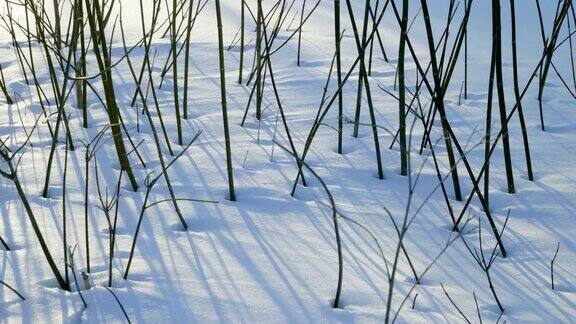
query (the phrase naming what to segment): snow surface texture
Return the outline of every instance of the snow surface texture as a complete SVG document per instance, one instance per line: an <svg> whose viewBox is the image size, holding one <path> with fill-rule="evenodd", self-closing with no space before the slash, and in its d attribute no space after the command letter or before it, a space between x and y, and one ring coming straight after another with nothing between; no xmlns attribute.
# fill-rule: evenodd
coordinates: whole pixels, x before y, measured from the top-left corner
<svg viewBox="0 0 576 324"><path fill-rule="evenodd" d="M122 183L114 265L113 289L133 322L384 322L388 288L385 266L374 239L362 228L340 217L344 264L341 309L332 309L338 266L331 211L322 185L307 172L308 187L298 186L295 197L289 194L298 169L292 157L272 142L274 138L285 146L288 142L280 121L276 133L277 109L270 83L266 83L263 120L257 121L252 106L244 127L239 126L251 87L237 85L239 49L236 45L226 52L227 89L237 202L229 202L220 103L216 26L214 2L209 0L192 34L189 120L183 120L186 141L203 129L201 137L169 171L177 197L214 200L220 203L180 202L189 230L184 231L170 203L159 204L146 211L128 280L122 279L145 190L133 192L126 180ZM540 130L536 80L523 102L532 151L535 181L527 181L519 121L513 117L510 130L517 194L507 194L504 164L500 147L492 157L490 204L499 229L511 212L503 238L509 256L497 259L490 273L505 311L499 322L572 322L576 317L576 171L576 117L573 98L552 71L545 92L546 133ZM27 297L24 302L6 288L0 287L0 322L118 322L126 320L113 296L103 286L107 283L108 225L97 201L95 181L91 181L89 213L93 288L82 292L89 307L84 311L78 293L61 291L47 266L12 181L0 179L0 233L14 250L0 250L0 278ZM306 162L323 178L333 195L340 213L370 229L390 263L399 239L385 207L401 225L408 200L408 177L400 176L399 147L388 150L393 135L380 131L385 180L377 179L371 127L361 126L359 138L351 137L353 125L345 122L344 155L336 154L337 134L331 127L321 127ZM397 322L460 322L465 321L446 296L441 284L469 320L479 321L472 292L476 294L483 322L494 322L501 316L482 272L460 239L454 241L416 286L406 259L401 255L392 305L394 315L410 290L411 294L398 316ZM317 111L334 50L332 1L323 1L302 30L302 66L296 67L296 39L272 56L276 81L296 147L301 151ZM457 66L455 79L446 96L449 118L460 141L472 147L483 140L491 46L491 2L475 1L469 27L469 98L458 104L464 65ZM40 198L51 140L46 125L40 125L22 159L19 174L54 257L62 270L62 179L64 144L58 147L48 199ZM66 109L77 149L70 154L66 199L70 245L78 244L75 255L78 275L85 270L84 235L84 150L80 142L92 139L108 122L104 108L89 94L89 129L82 128L81 112L70 99ZM33 86L26 85L8 34L0 31L0 60L10 91L18 93L17 105L0 104L0 136L15 147L26 138L21 123L30 129L40 111ZM425 204L406 234L404 244L419 275L455 236L442 194L438 189ZM376 85L393 91L399 30L390 10L380 28L390 64L375 50L371 83L378 123L392 131L398 126L398 102ZM140 184L149 172L160 168L149 125L129 104L135 87L125 61L112 70L119 104L127 125L144 158L147 170L131 155ZM520 85L524 86L543 50L534 1L517 1ZM417 154L423 130L418 123L413 132L411 158L413 181L421 164L425 163L412 199L412 213L439 184L432 160ZM471 246L477 247L479 218L487 254L495 244L480 203L474 198L465 237ZM97 155L101 185L114 189L120 171L113 146L108 144ZM172 77L168 72L158 96L173 147L178 151L172 92ZM508 1L503 1L504 84L510 107L513 103ZM132 44L141 36L138 0L122 0L124 27ZM225 46L232 41L239 25L239 1L222 0ZM343 71L347 71L358 54L343 1ZM423 63L428 61L426 39L420 14L409 35ZM357 78L356 72L344 88L345 117L354 119ZM448 1L433 1L430 8L437 39L446 19ZM156 38L152 47L157 53L154 75L158 80L169 49L169 40ZM568 44L562 45L553 62L570 81ZM254 51L253 23L247 18L246 76L249 72ZM556 2L542 0L547 32L551 31ZM483 143L468 154L476 173L481 168L484 155ZM151 202L169 198L164 180L151 193ZM561 247L555 262L555 291L550 288L550 263L559 241ZM407 84L413 89L417 70L407 54ZM436 148L443 173L449 168L443 141ZM116 61L124 54L118 30L111 54ZM48 89L50 82L46 69L39 64L39 82ZM130 56L136 66L141 65L143 50L137 47ZM463 192L467 195L472 187L461 164ZM324 122L334 127L338 124L335 106ZM352 1L359 22L363 12L363 1ZM363 102L362 122L369 122L367 103ZM417 13L419 1L411 1L411 18ZM435 126L431 137L441 139L442 128ZM495 105L493 132L500 129ZM282 29L279 39L285 39L294 31ZM37 58L41 58L41 46L33 45ZM451 200L458 213L464 203ZM102 92L99 78L92 82ZM451 182L446 182L449 194L453 195ZM336 90L332 79L328 95ZM89 69L96 69L95 61L89 61Z"/></svg>

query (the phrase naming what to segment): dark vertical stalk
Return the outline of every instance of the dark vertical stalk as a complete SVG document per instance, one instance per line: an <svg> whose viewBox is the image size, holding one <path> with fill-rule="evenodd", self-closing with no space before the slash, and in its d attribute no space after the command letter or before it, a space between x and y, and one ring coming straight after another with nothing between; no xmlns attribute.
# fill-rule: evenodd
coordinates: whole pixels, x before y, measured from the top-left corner
<svg viewBox="0 0 576 324"><path fill-rule="evenodd" d="M240 0L241 4L241 17L240 38L240 48L239 69L238 84L242 84L243 80L243 67L244 61L245 39L245 7L244 0Z"/></svg>
<svg viewBox="0 0 576 324"><path fill-rule="evenodd" d="M467 30L468 30L467 26L465 26L464 33L464 99L467 100L468 98L468 35ZM465 11L466 13L468 4L467 1L464 1Z"/></svg>
<svg viewBox="0 0 576 324"><path fill-rule="evenodd" d="M520 94L519 86L517 54L516 25L515 2L514 0L510 0L511 9L512 49L513 70L514 80L514 91L518 109L518 114L521 126L522 133L523 139L528 179L533 182L533 175L530 150L527 129L524 117ZM572 64L572 69L574 73L574 62L575 61L571 60ZM570 48L571 46L571 40L570 42Z"/></svg>
<svg viewBox="0 0 576 324"><path fill-rule="evenodd" d="M173 86L174 104L176 117L177 133L177 140L179 145L183 145L182 131L180 114L179 103L178 75L177 63L178 57L177 48L177 29L176 31L177 23L177 15L178 9L177 4L177 0L173 0L172 14L171 27L171 39L172 57L173 79Z"/></svg>
<svg viewBox="0 0 576 324"><path fill-rule="evenodd" d="M357 96L355 116L355 121L354 126L353 137L357 138L359 129L360 117L361 108L362 102L362 97L364 74L367 74L366 69L361 67L365 65L365 52L360 58L359 73L357 91ZM363 27L362 38L362 47L366 41L366 36L368 25L368 21L370 9L370 0L365 0L365 7ZM356 29L354 29L356 39L360 37L359 36ZM374 27L377 28L377 26Z"/></svg>
<svg viewBox="0 0 576 324"><path fill-rule="evenodd" d="M54 30L54 36L55 40L56 48L60 54L61 48L61 44L62 40L61 35L61 24L60 20L59 1L57 0L53 0L54 19L55 23Z"/></svg>
<svg viewBox="0 0 576 324"><path fill-rule="evenodd" d="M82 0L76 0L75 6L77 11L76 12L76 20L79 25L80 51L80 56L79 60L77 64L76 74L84 76L87 74L86 59L86 46L84 37L84 13ZM82 110L83 122L83 127L88 128L87 86L86 80L76 80L77 108Z"/></svg>
<svg viewBox="0 0 576 324"><path fill-rule="evenodd" d="M263 22L260 17L262 17L262 8L261 4L262 0L257 0L257 4L256 31L256 44L255 48L256 66L256 70L257 76L255 84L256 90L256 117L259 121L261 117L262 98L262 94L263 88L261 75L262 73L262 26Z"/></svg>
<svg viewBox="0 0 576 324"><path fill-rule="evenodd" d="M502 131L502 140L508 188L508 193L514 193L515 189L510 150L508 128L506 121L507 114L503 81L503 77L501 39L501 11L500 0L492 0L493 40L493 50L494 58L497 90L500 116Z"/></svg>
<svg viewBox="0 0 576 324"><path fill-rule="evenodd" d="M68 145L66 145L65 148L64 165L63 176L62 183L63 181L62 190L62 222L63 240L64 262L64 267L65 269L64 274L64 278L66 285L70 285L69 274L67 265L68 263L67 246L67 227L66 204L66 185L67 181L68 161Z"/></svg>
<svg viewBox="0 0 576 324"><path fill-rule="evenodd" d="M302 9L301 8L300 19L300 23L299 25L300 27L298 31L298 36L297 55L297 66L300 66L301 48L301 38L303 27L303 23L304 15L306 4L306 0L303 0ZM259 5L261 5L260 2L262 1L259 1Z"/></svg>
<svg viewBox="0 0 576 324"><path fill-rule="evenodd" d="M334 0L334 16L335 22L334 24L335 28L334 35L335 39L336 57L336 69L338 84L339 89L342 85L341 57L341 49L340 24L340 0ZM343 95L341 90L338 94L338 153L341 154L343 153Z"/></svg>
<svg viewBox="0 0 576 324"><path fill-rule="evenodd" d="M226 86L225 66L224 55L224 49L222 27L222 21L220 5L220 0L215 0L217 20L219 51L220 78L221 94L221 101L223 121L226 151L227 167L229 190L229 198L232 202L236 200L235 194L233 172L231 147L229 130L227 109ZM261 16L261 0L258 0L259 10Z"/></svg>
<svg viewBox="0 0 576 324"><path fill-rule="evenodd" d="M84 230L85 240L86 257L87 267L87 271L89 274L91 269L90 265L90 261L89 228L89 219L88 214L89 206L89 179L90 171L89 166L92 153L89 153L89 148L88 146L85 155L85 175L84 200L84 214L85 232Z"/></svg>
<svg viewBox="0 0 576 324"><path fill-rule="evenodd" d="M192 27L192 17L194 0L190 0L188 11L188 18L186 30L184 59L185 61L184 71L183 108L183 118L188 120L188 98L189 68L190 42Z"/></svg>
<svg viewBox="0 0 576 324"><path fill-rule="evenodd" d="M120 187L122 179L122 171L121 169L116 187L116 192L114 196L115 204L114 220L111 224L111 228L109 230L109 255L108 278L108 287L112 287L113 275L112 270L114 255L114 250L116 234L117 222L118 216L118 212L120 200Z"/></svg>
<svg viewBox="0 0 576 324"><path fill-rule="evenodd" d="M538 99L541 125L541 129L544 131L545 130L543 114L543 110L542 99L540 93L544 91L540 89L544 88L543 82L544 84L543 71L543 65L541 65L539 69L539 92ZM542 12L539 0L536 0L536 4L540 27L541 35L544 50L547 46L547 39L545 33Z"/></svg>
<svg viewBox="0 0 576 324"><path fill-rule="evenodd" d="M372 74L373 51L374 43L374 39L373 37L370 43L370 48L368 58L369 56L368 71L368 76L371 76ZM370 17L371 15L373 26L375 23L375 18L373 14L372 14L374 10L374 12L378 12L379 7L380 3L380 0L376 0L376 3L373 11L370 7Z"/></svg>
<svg viewBox="0 0 576 324"><path fill-rule="evenodd" d="M489 211L490 196L489 194L490 172L490 159L491 137L492 116L493 98L494 79L495 69L495 57L493 49L491 55L490 68L490 72L488 89L487 106L486 112L485 133L484 139L485 147L484 166L485 164L484 185L484 198L486 202L485 211Z"/></svg>
<svg viewBox="0 0 576 324"><path fill-rule="evenodd" d="M406 132L405 91L406 93L405 84L405 66L404 61L407 30L408 19L409 1L407 0L403 0L400 42L399 46L398 67L397 65L399 84L399 134L400 142L401 164L401 175L406 176L408 171L407 159Z"/></svg>

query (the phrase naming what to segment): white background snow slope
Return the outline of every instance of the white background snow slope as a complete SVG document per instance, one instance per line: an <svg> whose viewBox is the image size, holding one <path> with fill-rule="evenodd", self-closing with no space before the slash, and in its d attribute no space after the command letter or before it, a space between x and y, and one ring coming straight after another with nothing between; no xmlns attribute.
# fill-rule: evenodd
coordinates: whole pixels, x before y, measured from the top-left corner
<svg viewBox="0 0 576 324"><path fill-rule="evenodd" d="M200 129L203 135L169 171L177 197L215 200L220 203L180 202L190 231L184 232L170 203L156 205L146 212L128 281L122 279L145 190L133 193L127 181L122 182L113 287L132 322L384 322L388 287L385 266L374 239L353 223L340 218L344 258L344 274L341 309L332 309L338 266L331 211L322 185L307 173L308 187L298 186L294 199L289 193L298 170L292 158L272 142L274 137L285 146L288 142L280 122L275 133L276 105L269 81L265 93L265 112L259 124L251 108L244 128L239 125L252 87L237 84L239 50L237 46L226 52L227 90L237 202L229 202L220 103L216 26L214 0L209 0L194 29L191 49L190 118L183 121L186 142ZM518 118L511 119L511 142L517 193L508 195L501 147L492 157L490 204L499 229L511 211L504 238L509 257L497 259L490 273L505 310L500 322L572 322L576 317L576 168L576 102L551 70L545 94L546 133L540 130L536 81L523 101L532 151L535 181L528 181ZM0 232L14 251L0 250L0 279L16 287L26 298L25 303L5 288L0 286L0 322L121 322L125 319L113 296L103 286L107 281L108 243L107 221L97 207L96 184L92 180L89 212L92 272L91 279L95 287L83 293L89 306L84 311L78 293L60 291L45 261L13 184L0 178ZM345 123L344 155L336 154L337 134L331 127L321 127L306 162L322 177L334 196L339 212L370 229L390 263L399 238L385 209L401 224L408 199L408 177L401 177L398 146L388 149L393 137L381 129L380 136L385 179L377 179L371 127L361 126L359 139L351 137L353 125ZM297 68L295 39L272 57L276 81L297 148L302 149L320 103L333 52L333 1L323 0L302 32L302 65ZM483 273L459 238L452 244L416 286L398 316L397 322L463 322L463 318L444 294L441 284L469 320L479 321L472 292L476 293L483 322L495 322L500 315ZM483 139L491 45L491 2L475 0L469 27L470 96L457 105L464 68L460 63L446 99L449 118L460 141L472 147ZM62 179L64 144L60 145L54 165L49 199L40 198L51 140L45 124L40 126L26 149L18 172L57 262L63 270L62 229ZM80 141L92 139L108 121L105 111L91 93L88 130L81 127L82 115L71 99L65 110L71 114L71 128L77 149L70 154L66 202L70 225L68 241L78 245L75 257L79 272L85 270L83 201L84 151ZM20 123L30 128L40 111L33 87L26 85L8 34L0 31L0 61L10 90L21 95L16 106L0 102L0 137L15 147L26 138ZM404 243L420 275L455 234L440 190L425 204L408 231ZM399 29L389 10L380 28L391 63L385 63L375 46L371 84L378 124L395 131L398 125L398 102L376 86L393 90ZM135 157L131 158L141 185L149 172L160 168L148 122L129 105L135 87L126 62L121 63L112 70L120 109L136 143L145 140L139 149L149 169L144 169ZM543 52L534 1L517 1L520 83L523 87ZM414 128L411 159L413 177L425 162L412 202L413 213L438 183L432 160L417 154L423 129L419 124ZM113 190L120 170L112 145L107 145L97 155L101 183ZM474 198L466 240L477 247L479 218L488 253L494 243L479 201ZM158 95L172 144L177 152L171 76L169 72ZM514 103L513 96L508 1L503 1L505 85L509 109ZM392 307L394 315L415 282L405 257L401 255ZM123 23L132 44L141 36L138 0L122 0ZM239 26L239 1L222 0L226 46L231 42ZM347 71L357 54L346 9L343 1L343 71ZM409 36L423 62L429 62L422 19L419 14ZM449 1L430 1L431 16L438 38L443 28ZM344 89L346 118L354 118L357 77L355 73ZM158 52L154 74L158 80L168 52L169 40L156 38L152 47ZM553 61L567 80L571 79L569 50L565 43ZM249 71L254 51L253 23L249 27L245 76ZM548 33L557 2L544 0L542 6ZM477 173L483 164L483 143L468 154ZM555 264L556 290L550 290L550 261L560 241L560 250ZM163 180L151 194L152 202L170 197ZM407 55L407 81L413 90L416 72L413 60ZM114 61L124 55L118 30L112 51ZM449 168L443 141L437 147L443 173ZM138 48L130 55L136 67L141 64L143 50ZM364 1L352 1L357 18L361 22ZM337 126L337 110L334 106L324 123ZM49 88L48 72L39 64L40 82ZM472 187L461 165L463 191L468 194ZM369 122L367 103L363 102L362 122ZM417 13L420 1L411 1L411 18ZM433 128L433 140L442 138L441 127ZM494 107L494 132L499 131L499 120ZM285 39L294 31L282 29L279 39ZM463 204L452 199L453 208L458 212ZM42 49L36 45L34 51L40 59ZM331 97L335 89L333 79L328 92ZM100 79L92 83L101 91ZM90 69L98 68L92 58ZM263 1L268 9L273 1Z"/></svg>

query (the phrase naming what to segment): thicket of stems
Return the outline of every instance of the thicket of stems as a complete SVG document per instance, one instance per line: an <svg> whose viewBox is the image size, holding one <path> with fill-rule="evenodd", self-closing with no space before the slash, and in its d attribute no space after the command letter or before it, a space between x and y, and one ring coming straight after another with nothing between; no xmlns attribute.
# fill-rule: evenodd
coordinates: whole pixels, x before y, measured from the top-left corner
<svg viewBox="0 0 576 324"><path fill-rule="evenodd" d="M101 8L100 0L85 0L86 9L92 40L92 46L97 62L105 93L107 109L112 134L119 163L121 167L126 173L134 191L138 190L138 184L131 166L123 139L123 135L120 125L120 112L116 98L114 83L112 75L110 54L106 40L105 27L106 27Z"/></svg>
<svg viewBox="0 0 576 324"><path fill-rule="evenodd" d="M508 193L516 192L510 138L511 120L517 110L521 130L528 180L534 180L527 127L522 102L534 79L538 78L538 97L541 128L545 131L543 101L546 82L552 69L575 99L576 75L572 50L572 22L576 21L572 0L557 1L552 29L546 34L540 1L536 1L543 47L541 58L522 89L520 83L515 0L510 0L510 15L513 97L505 92L503 29L508 23L502 19L501 0L491 0L492 43L485 122L482 140L472 148L456 132L450 118L449 96L462 55L464 74L459 93L468 99L468 24L474 0L465 0L462 13L456 0L449 1L447 18L440 37L434 33L428 0L420 0L420 9L409 23L409 0L403 0L401 8L395 1L365 1L361 27L357 24L352 0L345 0L356 53L347 70L343 68L345 46L342 42L346 22L341 17L341 0L333 0L334 29L334 53L318 109L301 151L298 151L296 132L291 131L286 108L293 104L282 99L273 56L294 38L297 43L297 65L301 67L303 26L322 1L318 1L307 10L307 0L301 0L301 10L292 9L296 1L279 0L264 8L265 0L255 0L256 9L240 0L240 27L229 48L240 42L238 84L252 85L241 126L255 95L259 145L261 126L267 123L262 117L266 109L277 110L270 162L276 145L293 157L298 172L290 193L294 196L299 180L305 186L304 170L316 178L326 193L330 204L338 261L336 289L332 307L341 307L344 267L344 249L339 222L341 218L363 229L377 244L386 269L387 293L385 323L393 322L413 289L409 290L395 316L392 307L403 255L417 284L457 237L461 239L483 273L495 303L503 313L504 308L495 288L491 270L499 256L506 257L503 235L510 214L499 229L490 207L490 174L496 148L502 148ZM31 90L27 94L32 105L33 90L42 109L32 131L22 126L27 140L17 148L9 147L7 139L0 139L0 175L13 184L52 274L61 289L70 290L69 266L77 286L74 253L68 239L73 211L67 209L68 199L69 151L74 150L68 102L73 91L83 128L89 128L88 105L97 98L108 116L107 124L85 146L84 159L83 199L86 272L91 273L91 234L98 223L89 221L91 179L95 175L98 203L107 223L107 257L108 287L112 286L117 224L122 211L119 207L122 181L124 174L135 192L139 184L129 159L134 151L148 174L123 279L128 278L146 212L152 207L165 202L171 203L185 231L189 229L178 202L185 201L217 203L213 201L177 197L168 172L200 136L201 130L186 144L182 121L189 118L188 103L193 26L208 1L198 0L152 0L152 15L148 25L144 14L146 3L140 0L141 37L132 48L128 48L121 12L117 18L113 14L120 5L114 0L52 0L52 12L46 1L14 0L26 11L24 24L12 15L11 1L5 15L0 17L9 36L19 68ZM358 137L360 126L371 127L379 179L384 179L379 133L383 130L394 137L390 146L400 144L400 174L407 176L408 196L401 224L384 208L399 238L389 263L376 237L368 227L338 211L336 201L327 183L305 160L321 127L328 126L338 132L337 153L343 154L344 120L353 127L353 136ZM63 263L54 259L46 239L48 235L41 226L18 174L20 160L41 117L46 118L50 144L42 197L49 197L51 174L64 131L65 138L62 184L62 238L64 273L59 268ZM413 262L405 243L408 229L425 204L440 187L454 230L442 251L423 272ZM123 109L122 99L118 100L115 67L126 63L135 86L131 104L136 106L137 129L140 133L140 115L146 116L160 170L154 177L137 149L144 140L135 146L124 120L131 112ZM374 41L385 61L389 63L379 27L389 5L400 30L396 78L398 94L388 90L372 77ZM222 9L220 0L214 0L218 41L219 79L228 197L232 201L236 201L230 123L228 108ZM482 219L478 217L478 250L471 247L464 232L473 198L478 198L495 240L489 256L485 254L482 232ZM171 73L173 78L171 96L174 104L177 141L183 147L176 155L172 149L167 126L162 116L160 89L166 75ZM120 169L113 192L101 186L97 152L112 141ZM375 83L388 95L398 101L398 127L395 132L375 120L380 108L371 90ZM413 211L412 200L419 177L429 157L433 163L438 183L431 194ZM563 43L569 44L574 93L557 68L553 57ZM423 130L420 154L426 153L423 163L414 180L410 160L412 133L417 124ZM255 23L255 47L252 66L246 81L243 74L248 34L246 16ZM412 43L409 30L421 14L426 38L425 61ZM11 90L0 64L0 90L11 110L27 99ZM353 119L345 117L344 88L355 75L356 91ZM153 188L163 178L170 198L151 201ZM113 61L115 33L119 25L124 53L119 60ZM456 201L466 200L457 217L444 181L451 181ZM483 143L483 159L479 172L468 154ZM285 39L278 37L290 15L298 25ZM158 50L154 40L161 36L171 38L167 55ZM416 81L413 88L405 72L410 57L415 65ZM277 121L281 121L289 145L283 146L277 138ZM337 101L337 128L324 120ZM143 61L135 68L131 52L138 47L143 49ZM40 84L37 63L44 63L49 82ZM499 128L493 129L493 100L498 99ZM158 52L164 61L159 82L154 72ZM362 124L360 116L364 98L371 122ZM105 98L100 97L91 80L100 79ZM560 243L550 264L551 285L554 290L554 264ZM451 304L469 321L456 303L442 287ZM565 39L560 38L565 22L569 31ZM268 91L273 97L268 106L263 107ZM442 153L447 157L448 167L442 170ZM183 91L180 97L179 73L183 74ZM0 244L9 251L8 242L0 235ZM329 93L332 78L337 79L336 89ZM433 125L439 121L441 135L435 134ZM174 157L168 163L165 159L164 148ZM472 186L465 194L461 182ZM412 128L407 135L407 120L412 120ZM120 305L129 320L118 297L109 289ZM477 312L481 321L478 302L474 293ZM435 144L441 141L445 144L440 150ZM128 151L125 138L134 149ZM87 62L96 62L94 69ZM18 41L22 35L27 42ZM179 71L179 62L185 67Z"/></svg>

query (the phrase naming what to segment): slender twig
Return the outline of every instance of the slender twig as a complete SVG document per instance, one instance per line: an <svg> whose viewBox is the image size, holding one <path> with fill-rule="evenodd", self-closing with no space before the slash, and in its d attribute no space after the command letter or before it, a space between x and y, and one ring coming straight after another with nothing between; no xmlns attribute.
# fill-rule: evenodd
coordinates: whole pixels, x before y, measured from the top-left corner
<svg viewBox="0 0 576 324"><path fill-rule="evenodd" d="M554 273L554 263L558 254L560 246L560 242L558 242L557 245L557 247L553 257L550 263L550 268L551 286L552 290L556 289L555 288Z"/></svg>
<svg viewBox="0 0 576 324"><path fill-rule="evenodd" d="M131 323L131 321L124 307L116 294L108 287L103 287L112 294L122 311L126 319L129 324Z"/></svg>
<svg viewBox="0 0 576 324"><path fill-rule="evenodd" d="M441 286L444 293L450 302L456 309L458 312L464 319L467 323L471 324L471 322L466 316L460 309L456 304L452 298L450 296L446 290L443 284L441 282Z"/></svg>
<svg viewBox="0 0 576 324"><path fill-rule="evenodd" d="M14 288L12 287L8 284L2 280L0 278L0 284L1 284L6 287L14 293L23 301L25 301L25 297Z"/></svg>
<svg viewBox="0 0 576 324"><path fill-rule="evenodd" d="M76 245L74 248L68 247L69 261L70 262L66 265L71 268L71 270L76 288L76 289L83 304L84 308L84 310L88 308L88 305L82 293L82 290L79 285L75 267L74 256Z"/></svg>

